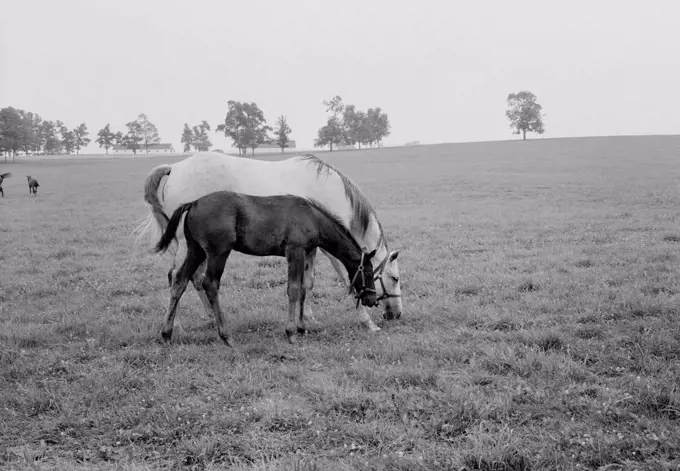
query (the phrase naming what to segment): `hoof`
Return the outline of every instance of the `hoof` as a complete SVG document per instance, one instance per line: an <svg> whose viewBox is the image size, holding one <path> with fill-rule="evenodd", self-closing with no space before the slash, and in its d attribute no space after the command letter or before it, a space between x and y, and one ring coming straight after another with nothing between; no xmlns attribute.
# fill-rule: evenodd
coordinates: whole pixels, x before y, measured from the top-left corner
<svg viewBox="0 0 680 471"><path fill-rule="evenodd" d="M297 342L296 339L295 335L287 335L289 345L296 345Z"/></svg>
<svg viewBox="0 0 680 471"><path fill-rule="evenodd" d="M234 343L231 337L226 335L220 335L220 337L227 346L231 348L235 348L234 345Z"/></svg>
<svg viewBox="0 0 680 471"><path fill-rule="evenodd" d="M298 327L297 329L297 333L300 335L305 335L307 333L307 329L304 327Z"/></svg>
<svg viewBox="0 0 680 471"><path fill-rule="evenodd" d="M381 328L374 324L372 325L368 325L367 327L370 333L376 333L382 330Z"/></svg>
<svg viewBox="0 0 680 471"><path fill-rule="evenodd" d="M163 331L161 333L162 340L166 343L169 343L171 340L173 331L171 330L167 332Z"/></svg>

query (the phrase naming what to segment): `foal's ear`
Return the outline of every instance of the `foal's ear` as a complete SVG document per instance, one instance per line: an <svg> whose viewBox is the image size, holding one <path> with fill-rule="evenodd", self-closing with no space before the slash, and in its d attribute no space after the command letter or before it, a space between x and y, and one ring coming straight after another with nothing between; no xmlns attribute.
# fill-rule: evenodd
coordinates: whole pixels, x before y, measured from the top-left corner
<svg viewBox="0 0 680 471"><path fill-rule="evenodd" d="M389 261L392 262L397 259L398 256L400 252L401 251L397 250L392 252L391 253L389 257Z"/></svg>

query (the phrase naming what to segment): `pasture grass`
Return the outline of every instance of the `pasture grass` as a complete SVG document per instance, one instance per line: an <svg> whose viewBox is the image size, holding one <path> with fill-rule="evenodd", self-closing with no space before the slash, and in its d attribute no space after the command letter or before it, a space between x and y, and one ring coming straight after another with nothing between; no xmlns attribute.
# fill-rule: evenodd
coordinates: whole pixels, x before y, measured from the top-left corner
<svg viewBox="0 0 680 471"><path fill-rule="evenodd" d="M145 212L141 185L149 169L172 158L22 161L1 167L15 175L4 182L5 196L0 205L0 467L15 469L79 469L394 470L678 469L680 463L680 377L678 162L680 137L626 137L426 146L324 154L325 158L354 178L375 203L392 248L399 248L405 312L400 321L383 321L378 310L372 313L382 332L373 335L360 326L352 306L325 259L319 261L313 304L320 325L292 347L285 340L285 260L232 255L223 276L222 303L235 329L236 351L223 345L192 288L182 299L172 345L163 345L155 340L168 299L167 260L135 246L130 235ZM35 176L41 184L37 197L29 196L24 174Z"/></svg>

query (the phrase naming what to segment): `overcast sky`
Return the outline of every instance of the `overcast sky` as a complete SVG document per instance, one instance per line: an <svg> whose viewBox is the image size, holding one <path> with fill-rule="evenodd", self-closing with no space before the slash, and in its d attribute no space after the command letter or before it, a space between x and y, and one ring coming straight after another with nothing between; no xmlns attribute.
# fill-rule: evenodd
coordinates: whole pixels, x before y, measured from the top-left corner
<svg viewBox="0 0 680 471"><path fill-rule="evenodd" d="M299 148L311 148L317 129L325 123L324 101L336 95L361 109L379 106L389 115L393 133L384 143L397 146L412 140L429 143L513 139L504 114L508 93L526 89L536 94L546 113L546 137L597 135L680 133L680 0L541 0L415 1L385 0L217 0L213 1L133 0L3 0L0 9L0 107L11 106L38 113L45 119L63 121L69 128L86 121L93 139L98 129L110 122L113 130L125 130L124 124L143 112L157 125L163 142L172 142L179 151L182 126L207 120L213 127L224 121L228 100L257 102L272 126L278 115L286 114ZM226 148L228 140L212 133L214 147Z"/></svg>

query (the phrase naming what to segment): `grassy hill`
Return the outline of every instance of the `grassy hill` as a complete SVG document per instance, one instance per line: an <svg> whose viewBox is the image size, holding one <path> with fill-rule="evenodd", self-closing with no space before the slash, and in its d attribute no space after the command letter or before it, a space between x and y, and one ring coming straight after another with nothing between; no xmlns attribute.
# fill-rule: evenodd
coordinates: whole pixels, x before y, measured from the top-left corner
<svg viewBox="0 0 680 471"><path fill-rule="evenodd" d="M5 198L0 200L0 387L0 465L10 468L107 469L156 469L164 467L195 469L375 469L675 469L680 463L680 293L679 136L639 136L448 144L326 153L322 156L356 181L375 205L392 248L399 248L405 312L400 321L382 321L377 310L372 315L383 331L372 335L359 326L351 303L325 258L319 262L313 305L320 326L291 348L285 339L285 260L231 255L223 276L222 304L234 327L238 351L225 348L195 294L188 289L177 316L187 332L176 332L172 346L159 345L155 339L168 301L167 258L150 256L128 237L145 212L141 184L151 167L183 158L163 156L141 159L23 160L0 168L15 175L4 182ZM29 197L25 174L40 180L38 197Z"/></svg>

